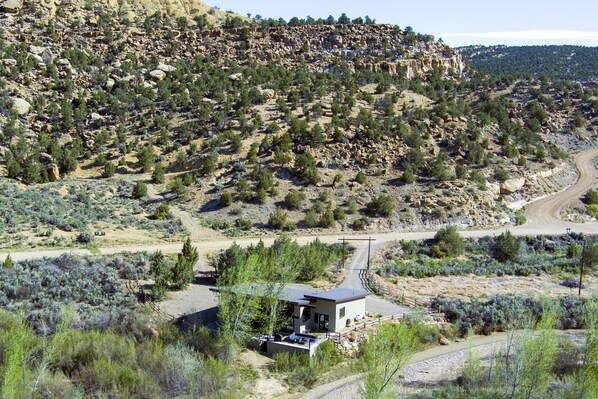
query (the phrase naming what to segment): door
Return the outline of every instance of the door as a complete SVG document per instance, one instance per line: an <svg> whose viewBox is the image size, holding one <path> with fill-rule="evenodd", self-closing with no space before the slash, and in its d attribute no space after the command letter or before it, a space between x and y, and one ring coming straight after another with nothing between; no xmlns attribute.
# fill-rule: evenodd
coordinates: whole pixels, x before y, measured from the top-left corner
<svg viewBox="0 0 598 399"><path fill-rule="evenodd" d="M327 331L329 327L329 316L325 314L319 314L319 324L318 326L320 331Z"/></svg>

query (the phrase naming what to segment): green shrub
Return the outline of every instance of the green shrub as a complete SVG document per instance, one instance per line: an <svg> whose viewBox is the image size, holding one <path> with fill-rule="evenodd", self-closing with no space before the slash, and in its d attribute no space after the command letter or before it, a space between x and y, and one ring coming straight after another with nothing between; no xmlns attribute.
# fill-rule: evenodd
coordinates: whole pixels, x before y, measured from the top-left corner
<svg viewBox="0 0 598 399"><path fill-rule="evenodd" d="M364 184L366 181L366 176L363 172L359 171L356 175L355 177L355 181L360 184Z"/></svg>
<svg viewBox="0 0 598 399"><path fill-rule="evenodd" d="M394 202L391 196L385 194L381 194L375 198L369 203L368 203L366 207L368 211L374 215L379 216L387 217L391 215L394 210Z"/></svg>
<svg viewBox="0 0 598 399"><path fill-rule="evenodd" d="M132 193L132 197L136 199L139 199L147 196L147 190L148 192L147 186L144 182L140 181L138 181L133 188Z"/></svg>
<svg viewBox="0 0 598 399"><path fill-rule="evenodd" d="M520 247L519 240L512 235L509 230L497 237L497 238L493 247L492 252L492 256L499 261L502 262L515 260L519 256Z"/></svg>
<svg viewBox="0 0 598 399"><path fill-rule="evenodd" d="M169 204L165 203L161 203L154 214L155 219L165 219L169 216L170 212Z"/></svg>
<svg viewBox="0 0 598 399"><path fill-rule="evenodd" d="M515 221L517 226L523 225L527 222L525 214L521 211L517 211L515 215Z"/></svg>
<svg viewBox="0 0 598 399"><path fill-rule="evenodd" d="M250 231L253 226L252 222L248 219L239 218L235 220L235 226L241 230L246 231Z"/></svg>
<svg viewBox="0 0 598 399"><path fill-rule="evenodd" d="M584 202L588 205L598 205L598 191L591 189L585 194L584 198Z"/></svg>
<svg viewBox="0 0 598 399"><path fill-rule="evenodd" d="M303 204L306 199L306 195L304 191L292 190L284 197L284 202L288 209L294 210L298 210L302 208Z"/></svg>
<svg viewBox="0 0 598 399"><path fill-rule="evenodd" d="M164 183L165 179L165 169L163 164L159 162L155 164L154 169L152 173L152 181L155 183L160 184Z"/></svg>
<svg viewBox="0 0 598 399"><path fill-rule="evenodd" d="M309 210L306 215L303 222L306 227L311 228L317 227L319 223L319 215L313 210Z"/></svg>
<svg viewBox="0 0 598 399"><path fill-rule="evenodd" d="M277 207L275 211L270 214L268 221L268 225L273 228L278 230L287 231L291 231L296 228L295 224L289 220L288 213L281 209Z"/></svg>
<svg viewBox="0 0 598 399"><path fill-rule="evenodd" d="M367 217L362 217L355 219L352 225L353 229L358 231L365 230L369 223Z"/></svg>
<svg viewBox="0 0 598 399"><path fill-rule="evenodd" d="M224 191L220 196L219 201L220 206L225 207L227 207L231 205L233 200L232 195L232 193L228 191Z"/></svg>
<svg viewBox="0 0 598 399"><path fill-rule="evenodd" d="M438 251L437 252L437 257L445 257L443 256L453 257L461 255L463 252L465 244L464 239L458 231L455 226L449 226L438 231L434 237Z"/></svg>
<svg viewBox="0 0 598 399"><path fill-rule="evenodd" d="M102 174L102 177L107 178L114 176L114 175L116 172L116 166L115 164L111 162L107 162L104 167Z"/></svg>

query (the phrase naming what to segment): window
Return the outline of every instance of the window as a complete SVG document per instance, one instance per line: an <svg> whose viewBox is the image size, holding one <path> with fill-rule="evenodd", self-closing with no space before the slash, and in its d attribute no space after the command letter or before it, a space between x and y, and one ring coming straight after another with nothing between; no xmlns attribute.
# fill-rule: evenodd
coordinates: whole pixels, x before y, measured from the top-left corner
<svg viewBox="0 0 598 399"><path fill-rule="evenodd" d="M318 323L319 318L319 314L318 313L314 313L314 323Z"/></svg>
<svg viewBox="0 0 598 399"><path fill-rule="evenodd" d="M340 308L339 314L339 318L341 319L345 317L345 307L341 307L343 308Z"/></svg>
<svg viewBox="0 0 598 399"><path fill-rule="evenodd" d="M302 320L302 322L306 322L306 321L310 320L311 316L311 308L306 307L306 308L303 309Z"/></svg>

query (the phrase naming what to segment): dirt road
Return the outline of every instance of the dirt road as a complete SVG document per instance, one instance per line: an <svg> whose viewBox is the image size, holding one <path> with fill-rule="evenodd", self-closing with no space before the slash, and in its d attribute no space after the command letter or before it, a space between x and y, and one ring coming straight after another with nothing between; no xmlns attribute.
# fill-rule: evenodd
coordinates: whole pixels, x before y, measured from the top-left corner
<svg viewBox="0 0 598 399"><path fill-rule="evenodd" d="M530 204L527 213L528 222L522 226L509 228L515 235L559 234L565 233L568 227L574 232L594 234L598 233L598 222L590 222L579 224L562 221L558 217L562 209L569 203L577 199L590 188L595 185L598 173L592 161L598 154L598 148L582 152L575 157L576 164L579 171L579 177L577 182L565 190ZM180 251L183 243L169 243L167 244L131 246L104 248L99 248L99 254L112 254L126 252L154 251L159 250L169 254ZM400 232L382 233L367 235L357 235L346 238L366 238L370 237L376 239L376 246L388 241L399 240L414 240L431 238L435 235L435 231L424 232ZM235 239L220 239L212 241L199 241L194 243L200 253L205 254L227 248L235 241L242 246L258 243L259 238ZM50 250L15 252L11 254L13 260L58 256L75 251L79 254L89 253L84 249L63 249L59 250ZM340 235L324 235L320 236L302 236L294 237L301 245L312 241L317 237L322 241L328 243L337 243ZM464 237L477 237L498 234L508 228L495 229L469 230L461 232ZM262 239L267 246L274 241L275 237ZM0 254L0 261L8 254Z"/></svg>
<svg viewBox="0 0 598 399"><path fill-rule="evenodd" d="M527 223L520 229L556 229L559 231L565 230L569 228L573 229L580 225L573 223L561 220L560 216L563 210L571 203L577 200L584 195L586 191L596 185L598 176L598 171L593 162L594 158L598 157L598 149L593 149L578 154L575 158L576 167L580 173L577 182L563 191L538 200L530 204L526 212ZM593 232L598 233L598 223L591 222L586 225L594 228Z"/></svg>

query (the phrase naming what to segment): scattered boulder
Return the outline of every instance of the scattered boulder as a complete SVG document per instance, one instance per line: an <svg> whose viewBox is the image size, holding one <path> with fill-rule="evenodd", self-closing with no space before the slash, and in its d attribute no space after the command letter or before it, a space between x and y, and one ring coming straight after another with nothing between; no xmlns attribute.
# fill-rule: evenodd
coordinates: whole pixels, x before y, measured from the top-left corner
<svg viewBox="0 0 598 399"><path fill-rule="evenodd" d="M46 170L48 175L48 178L50 182L54 182L60 180L60 171L58 165L54 163L51 163Z"/></svg>
<svg viewBox="0 0 598 399"><path fill-rule="evenodd" d="M500 193L506 195L514 193L520 190L524 187L526 182L525 178L521 177L522 178L517 178L509 179L503 182L500 187Z"/></svg>
<svg viewBox="0 0 598 399"><path fill-rule="evenodd" d="M49 65L53 64L54 60L54 55L50 49L48 48L47 48L41 53L41 57L43 61L46 65Z"/></svg>
<svg viewBox="0 0 598 399"><path fill-rule="evenodd" d="M165 72L172 72L176 71L176 68L173 66L167 64L161 63L160 62L156 69Z"/></svg>
<svg viewBox="0 0 598 399"><path fill-rule="evenodd" d="M15 59L10 58L6 59L2 59L1 62L3 65L11 67L17 65L17 60Z"/></svg>
<svg viewBox="0 0 598 399"><path fill-rule="evenodd" d="M17 112L18 115L23 116L27 114L28 114L31 109L31 104L25 100L21 98L14 98L13 101L12 109Z"/></svg>
<svg viewBox="0 0 598 399"><path fill-rule="evenodd" d="M243 75L239 72L240 73L235 73L230 75L229 78L230 80L237 81L241 79Z"/></svg>
<svg viewBox="0 0 598 399"><path fill-rule="evenodd" d="M162 80L166 77L166 73L164 71L158 69L151 71L149 74L153 79L158 80Z"/></svg>
<svg viewBox="0 0 598 399"><path fill-rule="evenodd" d="M44 47L40 46L30 45L29 48L29 52L32 54L36 55L40 55L47 49Z"/></svg>
<svg viewBox="0 0 598 399"><path fill-rule="evenodd" d="M266 100L272 100L277 98L277 94L276 94L275 90L271 89L264 89L260 91L262 95Z"/></svg>
<svg viewBox="0 0 598 399"><path fill-rule="evenodd" d="M17 12L22 8L23 4L23 0L6 0L1 3L0 4L0 11L10 12L11 13L15 13Z"/></svg>

